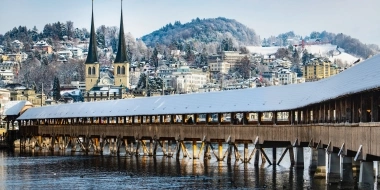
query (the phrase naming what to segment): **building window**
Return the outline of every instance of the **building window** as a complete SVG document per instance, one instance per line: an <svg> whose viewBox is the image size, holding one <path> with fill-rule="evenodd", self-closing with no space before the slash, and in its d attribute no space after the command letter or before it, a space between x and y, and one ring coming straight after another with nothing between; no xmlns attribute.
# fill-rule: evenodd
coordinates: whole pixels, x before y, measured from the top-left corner
<svg viewBox="0 0 380 190"><path fill-rule="evenodd" d="M91 75L91 67L88 67L88 75Z"/></svg>
<svg viewBox="0 0 380 190"><path fill-rule="evenodd" d="M123 74L124 76L125 72L125 67L123 65L121 69L121 74Z"/></svg>
<svg viewBox="0 0 380 190"><path fill-rule="evenodd" d="M92 75L95 75L95 67L93 67L92 70Z"/></svg>
<svg viewBox="0 0 380 190"><path fill-rule="evenodd" d="M120 66L118 66L117 69L117 74L118 74L122 73L120 71Z"/></svg>

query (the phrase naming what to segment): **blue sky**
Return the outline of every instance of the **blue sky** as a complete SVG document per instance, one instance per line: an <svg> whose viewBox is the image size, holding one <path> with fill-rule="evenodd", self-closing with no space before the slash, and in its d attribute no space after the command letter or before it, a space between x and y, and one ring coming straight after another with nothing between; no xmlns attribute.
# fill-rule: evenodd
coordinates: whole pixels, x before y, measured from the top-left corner
<svg viewBox="0 0 380 190"><path fill-rule="evenodd" d="M302 35L307 35L314 31L327 31L337 33L344 33L356 38L365 43L374 43L380 45L380 0L322 0L316 1L306 0L193 0L123 0L125 32L131 32L134 37L140 37L153 31L169 23L178 20L184 23L188 22L197 17L204 18L224 17L234 19L253 29L263 38L292 30L296 33ZM31 29L34 25L41 31L46 23L72 20L76 28L90 28L91 6L91 0L1 0L0 13L0 33L2 34L16 26L24 25ZM95 26L105 25L110 26L118 26L120 18L120 0L94 0Z"/></svg>

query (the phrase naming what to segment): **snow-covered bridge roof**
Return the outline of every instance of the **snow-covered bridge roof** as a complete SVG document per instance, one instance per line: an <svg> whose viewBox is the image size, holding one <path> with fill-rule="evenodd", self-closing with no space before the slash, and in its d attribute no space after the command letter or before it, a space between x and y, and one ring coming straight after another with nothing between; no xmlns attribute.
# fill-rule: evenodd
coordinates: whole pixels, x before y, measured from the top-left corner
<svg viewBox="0 0 380 190"><path fill-rule="evenodd" d="M336 75L320 81L289 85L237 90L215 92L164 96L140 98L78 103L57 105L33 108L29 109L19 117L20 120L29 119L60 118L89 117L116 116L153 115L176 114L211 113L240 112L277 111L294 109L336 98L345 95L359 92L380 87L380 55L377 55L355 66Z"/></svg>

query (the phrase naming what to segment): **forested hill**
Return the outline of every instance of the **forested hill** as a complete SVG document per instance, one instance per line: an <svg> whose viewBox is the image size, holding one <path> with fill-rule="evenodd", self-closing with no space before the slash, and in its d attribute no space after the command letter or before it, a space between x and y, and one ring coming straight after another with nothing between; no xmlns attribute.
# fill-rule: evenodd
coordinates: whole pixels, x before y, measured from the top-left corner
<svg viewBox="0 0 380 190"><path fill-rule="evenodd" d="M206 44L216 42L220 43L225 39L231 39L235 45L259 45L259 38L255 31L240 23L235 20L219 17L220 18L201 19L197 18L186 24L182 24L177 20L173 25L172 23L168 24L160 29L142 37L142 39L146 45L151 46L155 46L156 44L160 44L170 46L171 43L175 42L198 41Z"/></svg>

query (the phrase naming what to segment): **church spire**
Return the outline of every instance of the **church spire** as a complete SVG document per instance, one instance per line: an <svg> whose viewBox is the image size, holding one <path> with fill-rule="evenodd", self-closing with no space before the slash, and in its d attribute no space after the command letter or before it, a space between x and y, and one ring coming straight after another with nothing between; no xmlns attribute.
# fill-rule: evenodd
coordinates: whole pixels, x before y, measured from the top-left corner
<svg viewBox="0 0 380 190"><path fill-rule="evenodd" d="M123 17L122 6L122 0L121 1L121 12L120 29L119 34L118 51L114 62L117 63L121 63L128 62L126 54L125 36L124 35Z"/></svg>
<svg viewBox="0 0 380 190"><path fill-rule="evenodd" d="M91 27L90 40L89 45L88 56L87 54L86 64L97 63L98 63L97 48L96 36L95 32L94 23L93 4L93 0L92 1L92 10Z"/></svg>

